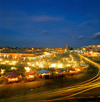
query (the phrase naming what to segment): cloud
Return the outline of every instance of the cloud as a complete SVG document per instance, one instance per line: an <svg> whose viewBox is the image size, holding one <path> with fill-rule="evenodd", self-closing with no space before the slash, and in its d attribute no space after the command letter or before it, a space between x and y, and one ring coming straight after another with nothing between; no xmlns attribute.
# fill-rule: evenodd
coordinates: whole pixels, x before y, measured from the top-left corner
<svg viewBox="0 0 100 102"><path fill-rule="evenodd" d="M95 33L92 37L89 38L96 39L100 39L100 32Z"/></svg>
<svg viewBox="0 0 100 102"><path fill-rule="evenodd" d="M43 34L50 34L48 31L44 30L40 32Z"/></svg>
<svg viewBox="0 0 100 102"><path fill-rule="evenodd" d="M90 21L86 21L84 22L83 22L76 26L80 27L83 26L84 26L89 23L90 23Z"/></svg>
<svg viewBox="0 0 100 102"><path fill-rule="evenodd" d="M43 16L38 16L36 17L31 17L30 21L31 20L36 22L43 21L57 21L64 20L64 18L56 17Z"/></svg>
<svg viewBox="0 0 100 102"><path fill-rule="evenodd" d="M73 37L73 39L78 39L76 40L85 39L85 37L84 36L80 36L78 37Z"/></svg>
<svg viewBox="0 0 100 102"><path fill-rule="evenodd" d="M28 23L37 22L46 22L57 21L61 21L65 19L61 17L57 17L45 16L24 16L26 17L22 16L17 17L13 16L15 17L11 16L5 16L7 17L3 17L1 18L0 16L1 21L0 22L1 22L0 26L3 26L2 23L9 26L6 27L12 26L10 25L15 25L15 22L18 26L18 24L22 24L20 25L25 24L25 22L30 22Z"/></svg>

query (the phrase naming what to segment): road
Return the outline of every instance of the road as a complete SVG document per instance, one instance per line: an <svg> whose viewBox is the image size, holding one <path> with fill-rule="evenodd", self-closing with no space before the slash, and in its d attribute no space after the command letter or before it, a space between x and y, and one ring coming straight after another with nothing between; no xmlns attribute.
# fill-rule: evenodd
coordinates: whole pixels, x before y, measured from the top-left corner
<svg viewBox="0 0 100 102"><path fill-rule="evenodd" d="M23 102L27 101L25 102L30 101L54 101L63 100L74 99L75 97L78 98L86 97L83 95L87 95L87 94L82 94L80 93L85 93L92 89L97 88L100 86L100 65L89 60L90 59L84 59L86 60L93 64L93 65L97 66L99 70L98 71L97 75L86 81L79 83L81 84L76 84L72 86L67 87L69 86L67 86L63 88L62 87L58 88L54 87L56 88L51 88L53 87L45 89L41 87L40 89L39 87L39 91L37 91L33 88L32 88L29 90L23 91L23 89L19 95L18 93L13 96L12 94L12 98L10 95L10 99L8 95L6 98L7 99L4 99L2 98L1 102L7 101L8 102L22 102L23 100ZM91 96L92 98L91 94L88 94L88 96L89 97ZM83 57L82 55L81 57Z"/></svg>

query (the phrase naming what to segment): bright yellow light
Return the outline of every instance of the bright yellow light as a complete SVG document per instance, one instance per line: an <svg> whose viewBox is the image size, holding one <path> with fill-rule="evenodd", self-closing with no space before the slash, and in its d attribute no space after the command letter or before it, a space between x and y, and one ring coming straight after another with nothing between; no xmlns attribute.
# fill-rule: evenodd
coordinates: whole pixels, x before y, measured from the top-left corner
<svg viewBox="0 0 100 102"><path fill-rule="evenodd" d="M1 62L1 64L7 64L5 62Z"/></svg>
<svg viewBox="0 0 100 102"><path fill-rule="evenodd" d="M14 67L11 67L11 70L16 70L18 68Z"/></svg>
<svg viewBox="0 0 100 102"><path fill-rule="evenodd" d="M69 67L72 65L68 64L66 65Z"/></svg>
<svg viewBox="0 0 100 102"><path fill-rule="evenodd" d="M28 67L23 68L27 71L25 72L29 72L30 70L30 68Z"/></svg>
<svg viewBox="0 0 100 102"><path fill-rule="evenodd" d="M8 82L17 81L18 81L18 78L8 78Z"/></svg>
<svg viewBox="0 0 100 102"><path fill-rule="evenodd" d="M36 61L36 65L39 65L38 61L37 63Z"/></svg>
<svg viewBox="0 0 100 102"><path fill-rule="evenodd" d="M63 65L62 64L58 64L58 67L61 68L62 68Z"/></svg>
<svg viewBox="0 0 100 102"><path fill-rule="evenodd" d="M12 61L12 63L16 63L18 61Z"/></svg>
<svg viewBox="0 0 100 102"><path fill-rule="evenodd" d="M75 71L71 71L70 69L70 73L75 73Z"/></svg>
<svg viewBox="0 0 100 102"><path fill-rule="evenodd" d="M26 63L29 65L31 65L31 63L29 62Z"/></svg>
<svg viewBox="0 0 100 102"><path fill-rule="evenodd" d="M13 62L8 64L13 65L14 65L18 62L16 61L11 61Z"/></svg>
<svg viewBox="0 0 100 102"><path fill-rule="evenodd" d="M94 51L90 51L90 54L94 53L92 52Z"/></svg>
<svg viewBox="0 0 100 102"><path fill-rule="evenodd" d="M51 64L50 67L56 67L56 64Z"/></svg>
<svg viewBox="0 0 100 102"><path fill-rule="evenodd" d="M5 61L7 63L10 61Z"/></svg>
<svg viewBox="0 0 100 102"><path fill-rule="evenodd" d="M6 70L1 68L1 73L2 75L5 71Z"/></svg>
<svg viewBox="0 0 100 102"><path fill-rule="evenodd" d="M80 69L76 69L76 71L82 71Z"/></svg>
<svg viewBox="0 0 100 102"><path fill-rule="evenodd" d="M43 64L40 64L39 67L43 68Z"/></svg>
<svg viewBox="0 0 100 102"><path fill-rule="evenodd" d="M29 76L25 76L28 78L34 78L34 75L27 75Z"/></svg>
<svg viewBox="0 0 100 102"><path fill-rule="evenodd" d="M4 59L0 58L0 62L1 61Z"/></svg>
<svg viewBox="0 0 100 102"><path fill-rule="evenodd" d="M31 65L34 67L34 64Z"/></svg>
<svg viewBox="0 0 100 102"><path fill-rule="evenodd" d="M45 64L45 61L43 61L43 64Z"/></svg>
<svg viewBox="0 0 100 102"><path fill-rule="evenodd" d="M68 58L65 59L68 60Z"/></svg>
<svg viewBox="0 0 100 102"><path fill-rule="evenodd" d="M80 63L84 63L84 61L80 61Z"/></svg>
<svg viewBox="0 0 100 102"><path fill-rule="evenodd" d="M15 55L15 60L17 58Z"/></svg>
<svg viewBox="0 0 100 102"><path fill-rule="evenodd" d="M13 65L14 64L10 62L9 65Z"/></svg>

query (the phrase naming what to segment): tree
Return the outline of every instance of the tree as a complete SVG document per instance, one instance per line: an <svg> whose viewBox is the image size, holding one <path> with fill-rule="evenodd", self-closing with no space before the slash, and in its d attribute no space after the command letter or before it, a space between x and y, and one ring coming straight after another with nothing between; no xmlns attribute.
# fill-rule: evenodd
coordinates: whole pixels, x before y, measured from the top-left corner
<svg viewBox="0 0 100 102"><path fill-rule="evenodd" d="M73 50L72 46L70 49L71 50Z"/></svg>

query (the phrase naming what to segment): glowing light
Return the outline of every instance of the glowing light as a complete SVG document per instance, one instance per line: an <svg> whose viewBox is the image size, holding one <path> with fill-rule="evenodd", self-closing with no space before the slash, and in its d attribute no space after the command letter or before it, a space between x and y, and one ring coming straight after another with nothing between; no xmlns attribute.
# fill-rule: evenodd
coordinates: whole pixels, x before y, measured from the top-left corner
<svg viewBox="0 0 100 102"><path fill-rule="evenodd" d="M5 61L7 63L10 61Z"/></svg>
<svg viewBox="0 0 100 102"><path fill-rule="evenodd" d="M68 58L65 59L68 60Z"/></svg>
<svg viewBox="0 0 100 102"><path fill-rule="evenodd" d="M79 69L74 69L77 71L82 71Z"/></svg>
<svg viewBox="0 0 100 102"><path fill-rule="evenodd" d="M70 67L72 65L68 64L67 63L67 67Z"/></svg>
<svg viewBox="0 0 100 102"><path fill-rule="evenodd" d="M51 64L50 67L56 67L56 64Z"/></svg>
<svg viewBox="0 0 100 102"><path fill-rule="evenodd" d="M8 78L8 82L17 81L18 81L18 78Z"/></svg>
<svg viewBox="0 0 100 102"><path fill-rule="evenodd" d="M9 56L10 55L7 55L7 59Z"/></svg>
<svg viewBox="0 0 100 102"><path fill-rule="evenodd" d="M13 65L14 64L10 62L9 65Z"/></svg>
<svg viewBox="0 0 100 102"><path fill-rule="evenodd" d="M24 56L23 60L25 61L26 58Z"/></svg>
<svg viewBox="0 0 100 102"><path fill-rule="evenodd" d="M2 75L5 71L6 70L1 68L1 73Z"/></svg>
<svg viewBox="0 0 100 102"><path fill-rule="evenodd" d="M15 55L15 60L17 58Z"/></svg>
<svg viewBox="0 0 100 102"><path fill-rule="evenodd" d="M34 64L31 65L34 67Z"/></svg>
<svg viewBox="0 0 100 102"><path fill-rule="evenodd" d="M84 61L80 61L80 63L84 63Z"/></svg>
<svg viewBox="0 0 100 102"><path fill-rule="evenodd" d="M94 53L92 52L94 51L90 51L90 54Z"/></svg>
<svg viewBox="0 0 100 102"><path fill-rule="evenodd" d="M7 64L5 62L1 62L1 64Z"/></svg>
<svg viewBox="0 0 100 102"><path fill-rule="evenodd" d="M12 61L12 63L16 63L18 61Z"/></svg>
<svg viewBox="0 0 100 102"><path fill-rule="evenodd" d="M6 56L7 55L4 55L4 59Z"/></svg>
<svg viewBox="0 0 100 102"><path fill-rule="evenodd" d="M1 61L4 59L0 58L0 62Z"/></svg>
<svg viewBox="0 0 100 102"><path fill-rule="evenodd" d="M18 68L14 67L11 67L11 70L16 70Z"/></svg>
<svg viewBox="0 0 100 102"><path fill-rule="evenodd" d="M26 63L29 65L31 65L31 63L29 62Z"/></svg>
<svg viewBox="0 0 100 102"><path fill-rule="evenodd" d="M40 64L39 67L43 68L43 64Z"/></svg>
<svg viewBox="0 0 100 102"><path fill-rule="evenodd" d="M70 69L70 73L75 73L75 71L71 71Z"/></svg>
<svg viewBox="0 0 100 102"><path fill-rule="evenodd" d="M38 61L37 63L36 61L36 65L39 65Z"/></svg>
<svg viewBox="0 0 100 102"><path fill-rule="evenodd" d="M27 71L25 72L29 72L30 70L30 68L28 67L23 68Z"/></svg>
<svg viewBox="0 0 100 102"><path fill-rule="evenodd" d="M29 76L25 76L28 78L34 78L34 75L27 75Z"/></svg>
<svg viewBox="0 0 100 102"><path fill-rule="evenodd" d="M58 64L58 67L61 68L62 68L63 65L62 64Z"/></svg>
<svg viewBox="0 0 100 102"><path fill-rule="evenodd" d="M34 57L33 59L35 60L37 58Z"/></svg>

